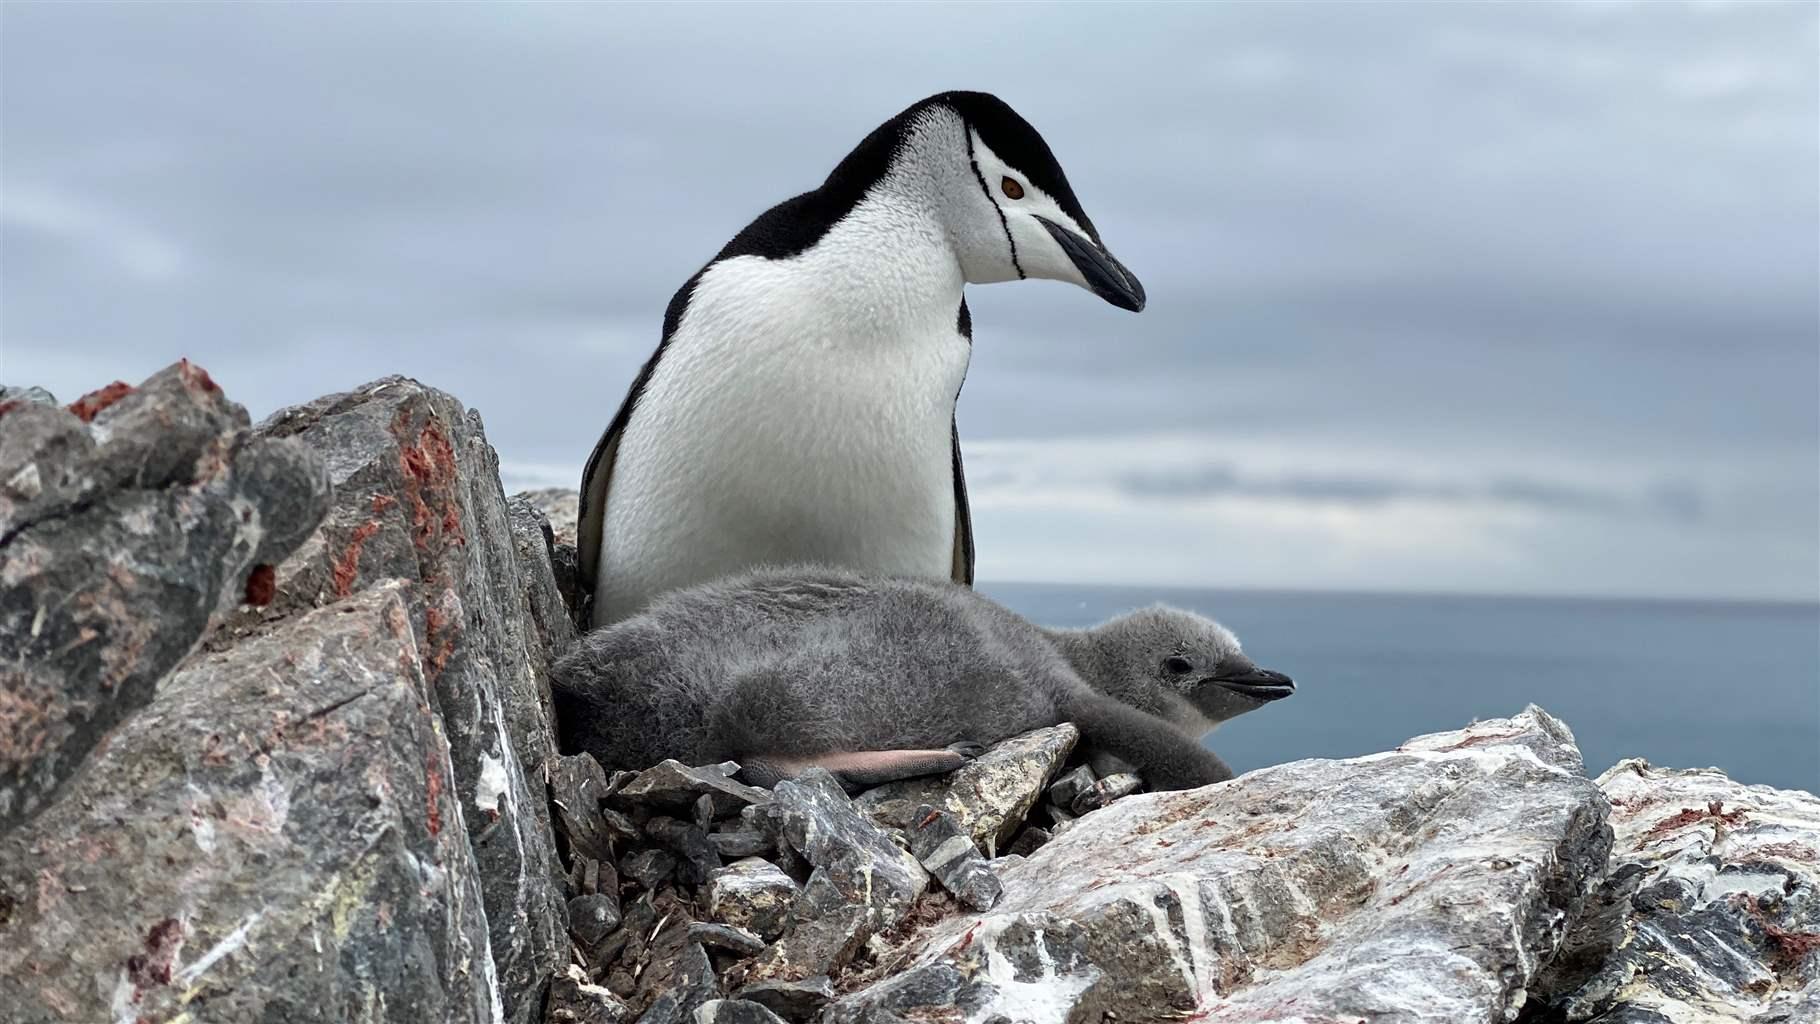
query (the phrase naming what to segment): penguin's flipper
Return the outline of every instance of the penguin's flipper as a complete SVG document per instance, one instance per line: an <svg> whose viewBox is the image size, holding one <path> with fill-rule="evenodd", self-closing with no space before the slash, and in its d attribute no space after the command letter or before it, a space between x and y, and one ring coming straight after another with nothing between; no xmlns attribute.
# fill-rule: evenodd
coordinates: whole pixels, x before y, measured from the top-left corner
<svg viewBox="0 0 1820 1024"><path fill-rule="evenodd" d="M591 600L596 590L598 565L603 541L608 491L619 444L633 399L630 394L623 408L597 443L585 466L580 486L577 531L577 568L580 584L578 598L584 601Z"/></svg>
<svg viewBox="0 0 1820 1024"><path fill-rule="evenodd" d="M750 784L768 787L815 767L826 769L847 789L861 789L899 780L952 772L971 761L968 745L958 744L947 749L909 749L874 751L843 751L810 756L760 756L741 761L742 773Z"/></svg>
<svg viewBox="0 0 1820 1024"><path fill-rule="evenodd" d="M952 467L955 503L955 531L951 577L953 581L970 587L974 581L975 553L972 526L957 425L951 420L952 456Z"/></svg>

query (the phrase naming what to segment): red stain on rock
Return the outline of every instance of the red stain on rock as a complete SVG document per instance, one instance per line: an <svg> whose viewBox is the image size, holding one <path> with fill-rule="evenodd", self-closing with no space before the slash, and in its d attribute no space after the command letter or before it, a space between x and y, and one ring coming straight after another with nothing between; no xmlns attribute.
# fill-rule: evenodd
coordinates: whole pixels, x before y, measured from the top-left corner
<svg viewBox="0 0 1820 1024"><path fill-rule="evenodd" d="M0 402L0 416L3 416L12 411L26 404L23 400L15 399L2 402Z"/></svg>
<svg viewBox="0 0 1820 1024"><path fill-rule="evenodd" d="M453 654L454 638L449 619L440 607L433 605L425 609L425 645L428 649L428 655L424 662L426 669L426 679L433 681L440 676Z"/></svg>
<svg viewBox="0 0 1820 1024"><path fill-rule="evenodd" d="M440 544L465 545L459 514L457 465L451 442L440 421L431 418L418 429L414 442L405 443L404 438L410 432L403 410L393 424L394 436L400 436L400 463L405 476L406 498L411 504L415 543L421 554L431 555Z"/></svg>
<svg viewBox="0 0 1820 1024"><path fill-rule="evenodd" d="M379 531L380 524L376 522L367 522L354 530L342 555L335 561L332 571L332 582L337 598L346 598L352 594L354 583L358 576L358 564L361 552L366 541Z"/></svg>
<svg viewBox="0 0 1820 1024"><path fill-rule="evenodd" d="M177 954L183 942L184 934L182 923L174 918L165 918L151 928L144 942L145 952L129 957L126 962L127 974L136 987L135 1002L146 988L169 985Z"/></svg>
<svg viewBox="0 0 1820 1024"><path fill-rule="evenodd" d="M257 607L266 606L274 599L276 590L276 577L274 568L269 564L259 564L254 567L248 577L245 590L245 603Z"/></svg>
<svg viewBox="0 0 1820 1024"><path fill-rule="evenodd" d="M85 423L92 422L96 415L132 392L135 388L123 381L117 380L103 388L90 392L69 405L67 409Z"/></svg>
<svg viewBox="0 0 1820 1024"><path fill-rule="evenodd" d="M184 358L179 361L179 375L186 385L211 393L218 393L222 390L213 380L206 370Z"/></svg>
<svg viewBox="0 0 1820 1024"><path fill-rule="evenodd" d="M429 832L432 837L439 835L441 825L440 801L443 785L440 763L432 751L426 758L427 777L426 794L428 809L427 826Z"/></svg>
<svg viewBox="0 0 1820 1024"><path fill-rule="evenodd" d="M1657 823L1644 833L1636 845L1639 850L1652 841L1660 839L1670 833L1692 824L1713 820L1725 825L1735 826L1745 821L1745 811L1740 809L1726 812L1723 807L1723 801L1715 800L1709 802L1705 809L1687 808Z"/></svg>
<svg viewBox="0 0 1820 1024"><path fill-rule="evenodd" d="M371 506L372 511L375 516L381 515L388 509L397 504L397 498L387 494L375 494L372 499Z"/></svg>
<svg viewBox="0 0 1820 1024"><path fill-rule="evenodd" d="M1811 954L1820 948L1820 933L1799 931L1783 927L1769 917L1758 897L1738 892L1733 898L1742 902L1747 912L1762 930L1772 953L1771 965L1780 971L1796 969Z"/></svg>

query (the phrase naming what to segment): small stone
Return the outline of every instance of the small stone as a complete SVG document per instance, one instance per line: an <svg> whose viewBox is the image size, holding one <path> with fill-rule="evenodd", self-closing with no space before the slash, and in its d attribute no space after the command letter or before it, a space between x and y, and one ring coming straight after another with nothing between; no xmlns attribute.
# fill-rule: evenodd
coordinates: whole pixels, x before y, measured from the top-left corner
<svg viewBox="0 0 1820 1024"><path fill-rule="evenodd" d="M551 983L546 1014L548 1024L622 1024L631 1018L631 1008L608 988L590 983L584 969L570 963L556 974Z"/></svg>
<svg viewBox="0 0 1820 1024"><path fill-rule="evenodd" d="M1070 806L1075 813L1084 815L1090 811L1102 808L1123 797L1136 792L1142 785L1142 781L1138 776L1128 773L1118 773L1099 780L1088 789L1075 797Z"/></svg>
<svg viewBox="0 0 1820 1024"><path fill-rule="evenodd" d="M861 807L886 826L906 827L917 806L924 804L940 806L954 815L979 847L990 856L1011 839L1037 801L1049 779L1067 759L1080 734L1074 725L1066 723L1009 738L949 775L889 783L863 794L858 801Z"/></svg>
<svg viewBox="0 0 1820 1024"><path fill-rule="evenodd" d="M701 795L708 795L714 803L714 818L737 814L744 806L767 802L771 796L765 790L745 785L722 775L717 766L699 768L686 766L673 759L668 759L629 780L613 794L617 800L669 811L690 810Z"/></svg>
<svg viewBox="0 0 1820 1024"><path fill-rule="evenodd" d="M654 890L660 882L671 875L677 864L677 858L668 851L648 848L631 852L621 860L618 868L619 874L635 882L647 891Z"/></svg>
<svg viewBox="0 0 1820 1024"><path fill-rule="evenodd" d="M765 855L775 850L775 843L764 832L755 830L740 830L736 831L713 833L708 836L709 840L723 857L744 857Z"/></svg>
<svg viewBox="0 0 1820 1024"><path fill-rule="evenodd" d="M605 893L596 893L576 897L568 901L569 925L571 932L583 947L593 947L618 927L621 921L621 911L619 901L616 895Z"/></svg>
<svg viewBox="0 0 1820 1024"><path fill-rule="evenodd" d="M770 941L782 933L791 908L800 892L798 884L770 862L754 857L736 861L709 876L704 889L704 900L709 918L713 920L750 931Z"/></svg>
<svg viewBox="0 0 1820 1024"><path fill-rule="evenodd" d="M736 999L718 999L708 1001L698 1008L695 1015L696 1024L785 1024L780 1018L767 1008L755 1002Z"/></svg>
<svg viewBox="0 0 1820 1024"><path fill-rule="evenodd" d="M872 917L872 930L892 925L926 888L928 879L923 867L854 806L831 774L821 769L812 769L795 779L781 782L774 788L771 802L752 815L765 829L781 836L849 901L864 905Z"/></svg>
<svg viewBox="0 0 1820 1024"><path fill-rule="evenodd" d="M1091 768L1083 764L1066 773L1047 789L1047 796L1050 803L1066 808L1071 806L1080 795L1092 789L1097 779Z"/></svg>
<svg viewBox="0 0 1820 1024"><path fill-rule="evenodd" d="M977 911L984 911L996 904L1002 892L1000 882L968 835L950 815L935 807L924 805L919 808L909 833L911 851L925 868L962 903Z"/></svg>
<svg viewBox="0 0 1820 1024"><path fill-rule="evenodd" d="M634 1003L650 1000L645 1017L657 1021L689 1021L700 1004L722 996L719 980L702 945L690 937L694 924L685 911L673 903L664 906L663 924L648 948L643 970L638 975ZM652 1019L651 1014L665 998L674 998L675 1006Z"/></svg>
<svg viewBox="0 0 1820 1024"><path fill-rule="evenodd" d="M716 816L716 808L712 796L703 793L696 801L693 811L693 819L696 824L705 830L712 824Z"/></svg>
<svg viewBox="0 0 1820 1024"><path fill-rule="evenodd" d="M600 860L612 860L614 836L612 827L603 817L600 802L608 792L608 781L602 768L591 755L583 753L558 758L550 770L550 785L558 814L558 823L575 855Z"/></svg>
<svg viewBox="0 0 1820 1024"><path fill-rule="evenodd" d="M831 979L824 975L793 981L768 981L748 985L736 992L736 997L763 1005L787 1021L806 1022L815 1017L835 997Z"/></svg>
<svg viewBox="0 0 1820 1024"><path fill-rule="evenodd" d="M746 929L724 924L704 922L690 924L688 937L709 949L716 949L744 956L753 956L764 951L767 944L764 939Z"/></svg>
<svg viewBox="0 0 1820 1024"><path fill-rule="evenodd" d="M746 981L795 980L832 973L850 962L874 932L874 915L865 903L848 899L821 868L817 868L792 909L782 937L761 954L746 977Z"/></svg>
<svg viewBox="0 0 1820 1024"><path fill-rule="evenodd" d="M704 882L710 874L724 865L704 826L660 816L651 818L646 824L645 832L665 845L679 856L678 879L689 885L698 885Z"/></svg>
<svg viewBox="0 0 1820 1024"><path fill-rule="evenodd" d="M1039 827L1031 826L1020 832L1004 855L1026 857L1033 853L1051 839L1051 833Z"/></svg>

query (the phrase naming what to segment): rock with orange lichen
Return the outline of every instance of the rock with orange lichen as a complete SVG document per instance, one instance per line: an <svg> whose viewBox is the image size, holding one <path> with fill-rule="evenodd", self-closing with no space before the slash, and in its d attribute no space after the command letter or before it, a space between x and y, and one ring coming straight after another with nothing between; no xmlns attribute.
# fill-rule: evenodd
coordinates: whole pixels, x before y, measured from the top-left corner
<svg viewBox="0 0 1820 1024"><path fill-rule="evenodd" d="M345 1021L382 1019L487 1024L499 1019L501 1001L480 894L446 743L426 701L427 685L409 610L410 586L393 580L324 609L289 619L229 649L193 657L163 683L154 702L120 726L52 805L0 841L0 1016L11 1024L63 1021Z"/></svg>
<svg viewBox="0 0 1820 1024"><path fill-rule="evenodd" d="M322 453L335 486L335 501L318 531L277 568L268 605L246 613L246 627L336 601L393 578L411 581L410 617L433 706L446 733L453 764L451 800L460 804L482 886L506 1020L519 1024L537 1017L549 978L567 957L566 903L546 796L546 769L556 757L545 670L551 655L573 640L574 626L561 607L541 529L508 506L480 417L450 396L407 378L391 377L275 413L258 428L262 437L291 439Z"/></svg>
<svg viewBox="0 0 1820 1024"><path fill-rule="evenodd" d="M0 830L14 827L42 809L112 726L149 702L162 679L230 612L260 590L261 567L283 559L317 526L328 504L329 486L321 457L301 444L254 435L246 415L199 367L181 361L134 387L118 382L62 408L13 388L0 403L0 658Z"/></svg>
<svg viewBox="0 0 1820 1024"><path fill-rule="evenodd" d="M1602 1024L1741 1022L1820 1022L1820 798L1810 793L1737 783L1715 769L1679 771L1633 759L1620 762L1597 780L1611 801L1615 839L1608 875L1551 973L1553 1020Z"/></svg>

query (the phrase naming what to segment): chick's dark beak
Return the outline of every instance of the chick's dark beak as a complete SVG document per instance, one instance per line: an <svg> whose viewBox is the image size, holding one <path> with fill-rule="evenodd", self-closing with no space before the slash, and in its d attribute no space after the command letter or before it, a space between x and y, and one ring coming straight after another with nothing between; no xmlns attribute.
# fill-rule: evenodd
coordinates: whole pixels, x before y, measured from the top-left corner
<svg viewBox="0 0 1820 1024"><path fill-rule="evenodd" d="M1214 675L1209 681L1237 693L1262 701L1271 701L1289 696L1295 692L1293 680L1285 674L1251 665L1246 665L1233 672L1222 670Z"/></svg>
<svg viewBox="0 0 1820 1024"><path fill-rule="evenodd" d="M1047 219L1038 216L1039 221L1063 249L1083 276L1092 292L1115 306L1135 312L1144 309L1146 298L1144 288L1134 275L1101 246L1092 240Z"/></svg>

